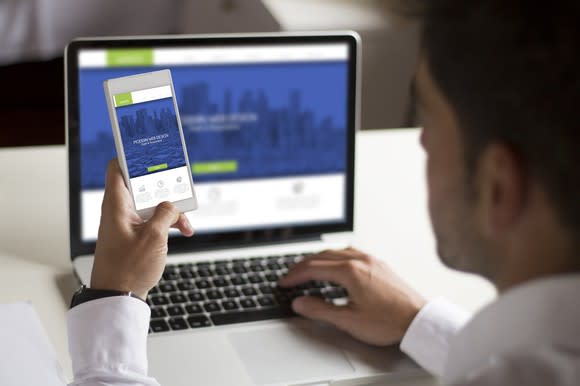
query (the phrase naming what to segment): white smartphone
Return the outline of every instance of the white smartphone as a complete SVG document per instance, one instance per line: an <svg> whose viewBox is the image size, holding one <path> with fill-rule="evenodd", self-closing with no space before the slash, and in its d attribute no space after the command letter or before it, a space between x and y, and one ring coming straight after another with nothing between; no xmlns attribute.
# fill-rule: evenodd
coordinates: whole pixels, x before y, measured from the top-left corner
<svg viewBox="0 0 580 386"><path fill-rule="evenodd" d="M158 203L170 201L183 213L197 208L197 204L189 161L180 120L170 70L162 70L142 74L107 80L103 83L111 121L118 159L127 186L133 197L136 211L145 221L152 216Z"/></svg>

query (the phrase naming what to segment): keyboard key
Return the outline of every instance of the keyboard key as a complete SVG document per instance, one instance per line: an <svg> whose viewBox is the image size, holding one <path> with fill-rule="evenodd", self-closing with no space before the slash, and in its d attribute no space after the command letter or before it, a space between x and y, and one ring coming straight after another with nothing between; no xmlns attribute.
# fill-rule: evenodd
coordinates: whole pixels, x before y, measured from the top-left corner
<svg viewBox="0 0 580 386"><path fill-rule="evenodd" d="M182 291L188 291L196 288L193 282L189 281L182 281L177 283L177 288Z"/></svg>
<svg viewBox="0 0 580 386"><path fill-rule="evenodd" d="M200 289L206 289L211 287L211 285L209 281L205 279L195 280L195 285Z"/></svg>
<svg viewBox="0 0 580 386"><path fill-rule="evenodd" d="M169 316L180 316L185 314L185 313L182 307L178 305L174 305L172 306L168 306L166 309Z"/></svg>
<svg viewBox="0 0 580 386"><path fill-rule="evenodd" d="M258 303L263 307L271 307L275 305L275 303L274 298L270 296L265 296L267 297L262 297L258 298Z"/></svg>
<svg viewBox="0 0 580 386"><path fill-rule="evenodd" d="M234 285L242 285L247 284L247 280L240 276L238 276L230 278L231 283Z"/></svg>
<svg viewBox="0 0 580 386"><path fill-rule="evenodd" d="M189 296L190 301L195 302L199 302L207 299L205 297L202 292L194 291L196 292L192 292L188 293L188 298Z"/></svg>
<svg viewBox="0 0 580 386"><path fill-rule="evenodd" d="M224 310L228 311L235 310L239 309L239 307L235 300L223 300L221 304L224 309Z"/></svg>
<svg viewBox="0 0 580 386"><path fill-rule="evenodd" d="M180 293L176 293L178 294L174 294L170 295L170 299L173 304L177 304L189 302L186 296Z"/></svg>
<svg viewBox="0 0 580 386"><path fill-rule="evenodd" d="M275 262L271 262L267 263L267 268L270 270L278 270L282 269L282 267L277 261Z"/></svg>
<svg viewBox="0 0 580 386"><path fill-rule="evenodd" d="M211 265L209 262L199 262L195 263L195 266L199 268L203 268L208 267Z"/></svg>
<svg viewBox="0 0 580 386"><path fill-rule="evenodd" d="M219 290L207 290L205 294L208 299L211 300L216 300L221 299L224 297L223 293Z"/></svg>
<svg viewBox="0 0 580 386"><path fill-rule="evenodd" d="M278 282L279 278L277 274L271 272L264 275L266 280L270 282Z"/></svg>
<svg viewBox="0 0 580 386"><path fill-rule="evenodd" d="M180 273L179 274L182 279L192 279L196 277L195 273L190 270L183 270L185 271L180 271Z"/></svg>
<svg viewBox="0 0 580 386"><path fill-rule="evenodd" d="M254 308L256 307L256 303L250 298L244 298L239 300L239 304L244 308Z"/></svg>
<svg viewBox="0 0 580 386"><path fill-rule="evenodd" d="M163 307L152 307L151 310L151 319L167 317L167 314Z"/></svg>
<svg viewBox="0 0 580 386"><path fill-rule="evenodd" d="M168 281L180 279L178 273L174 271L169 271L171 272L165 272L162 276L163 279Z"/></svg>
<svg viewBox="0 0 580 386"><path fill-rule="evenodd" d="M246 287L242 288L242 293L247 296L252 296L257 294L257 291L252 287Z"/></svg>
<svg viewBox="0 0 580 386"><path fill-rule="evenodd" d="M213 272L208 268L201 268L197 270L197 275L201 277L208 277L213 276Z"/></svg>
<svg viewBox="0 0 580 386"><path fill-rule="evenodd" d="M200 314L204 312L202 308L199 304L189 304L185 306L185 311L189 314Z"/></svg>
<svg viewBox="0 0 580 386"><path fill-rule="evenodd" d="M153 305L158 305L156 306L163 305L168 305L169 303L169 301L167 297L162 295L158 296L153 296L150 298Z"/></svg>
<svg viewBox="0 0 580 386"><path fill-rule="evenodd" d="M221 311L222 310L220 306L217 302L208 302L204 304L204 307L205 311L209 313Z"/></svg>
<svg viewBox="0 0 580 386"><path fill-rule="evenodd" d="M209 319L205 316L200 315L198 316L191 316L187 318L187 320L191 328L198 328L211 326L211 323Z"/></svg>
<svg viewBox="0 0 580 386"><path fill-rule="evenodd" d="M268 295L273 293L273 291L271 285L267 284L264 284L259 287L260 292L263 294Z"/></svg>
<svg viewBox="0 0 580 386"><path fill-rule="evenodd" d="M174 292L177 290L175 286L176 285L174 285L170 283L160 283L159 286L160 291L165 293Z"/></svg>
<svg viewBox="0 0 580 386"><path fill-rule="evenodd" d="M220 277L213 279L213 285L216 287L224 287L229 286L229 283L227 279Z"/></svg>
<svg viewBox="0 0 580 386"><path fill-rule="evenodd" d="M275 319L289 317L294 315L291 310L287 309L273 308L265 308L267 309L249 310L244 310L225 313L215 314L211 315L211 319L215 325L223 325L256 321Z"/></svg>
<svg viewBox="0 0 580 386"><path fill-rule="evenodd" d="M169 319L169 326L170 326L172 330L181 330L189 328L187 323L183 317L176 317L174 318Z"/></svg>
<svg viewBox="0 0 580 386"><path fill-rule="evenodd" d="M169 331L169 325L162 319L159 319L155 320L151 320L150 325L151 330L156 333Z"/></svg>
<svg viewBox="0 0 580 386"><path fill-rule="evenodd" d="M229 298L236 298L240 296L240 294L238 290L234 288L227 288L223 290L224 295Z"/></svg>
<svg viewBox="0 0 580 386"><path fill-rule="evenodd" d="M231 272L229 268L226 267L228 266L223 265L225 266L217 266L214 271L216 275L221 276L227 275Z"/></svg>
<svg viewBox="0 0 580 386"><path fill-rule="evenodd" d="M166 265L164 269L164 273L173 273L177 272L178 268L178 266L174 265Z"/></svg>
<svg viewBox="0 0 580 386"><path fill-rule="evenodd" d="M237 274L247 273L247 269L242 265L234 265L232 269L233 272Z"/></svg>
<svg viewBox="0 0 580 386"><path fill-rule="evenodd" d="M253 284L258 284L264 282L264 279L260 276L256 274L254 274L248 276L248 281Z"/></svg>
<svg viewBox="0 0 580 386"><path fill-rule="evenodd" d="M261 265L251 265L250 268L251 271L256 272L261 272L265 270L263 266Z"/></svg>

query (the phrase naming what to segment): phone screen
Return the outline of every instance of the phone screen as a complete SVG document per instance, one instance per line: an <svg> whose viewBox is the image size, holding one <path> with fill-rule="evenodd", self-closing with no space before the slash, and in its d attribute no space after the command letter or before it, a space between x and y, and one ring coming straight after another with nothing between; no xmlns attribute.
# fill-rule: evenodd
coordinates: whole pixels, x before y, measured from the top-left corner
<svg viewBox="0 0 580 386"><path fill-rule="evenodd" d="M128 171L129 179L135 202L136 210L140 210L153 207L164 201L174 202L192 198L193 194L191 187L189 170L181 135L171 85L157 87L113 95L113 100Z"/></svg>

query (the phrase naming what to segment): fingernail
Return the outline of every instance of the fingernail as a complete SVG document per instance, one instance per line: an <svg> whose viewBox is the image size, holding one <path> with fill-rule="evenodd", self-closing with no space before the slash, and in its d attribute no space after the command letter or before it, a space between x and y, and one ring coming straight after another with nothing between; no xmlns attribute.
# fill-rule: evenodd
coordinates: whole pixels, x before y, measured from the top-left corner
<svg viewBox="0 0 580 386"><path fill-rule="evenodd" d="M296 298L292 303L292 309L297 313L301 314L303 310L303 302L301 298Z"/></svg>

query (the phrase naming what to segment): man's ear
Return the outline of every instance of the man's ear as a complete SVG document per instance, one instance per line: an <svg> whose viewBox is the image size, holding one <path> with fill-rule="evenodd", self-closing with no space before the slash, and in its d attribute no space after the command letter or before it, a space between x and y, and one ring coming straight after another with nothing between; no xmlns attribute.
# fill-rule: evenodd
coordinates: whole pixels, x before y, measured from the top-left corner
<svg viewBox="0 0 580 386"><path fill-rule="evenodd" d="M487 237L494 239L500 237L510 231L518 222L526 204L526 189L527 181L526 174L521 160L509 145L498 143L494 143L487 146L481 155L478 164L477 181L479 216L483 231Z"/></svg>

